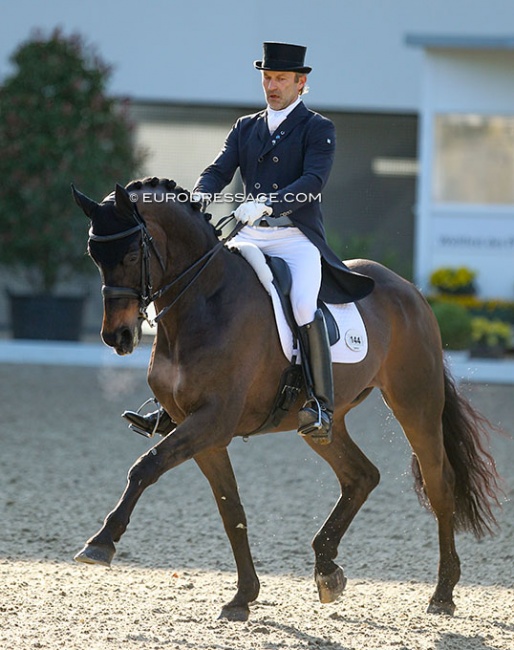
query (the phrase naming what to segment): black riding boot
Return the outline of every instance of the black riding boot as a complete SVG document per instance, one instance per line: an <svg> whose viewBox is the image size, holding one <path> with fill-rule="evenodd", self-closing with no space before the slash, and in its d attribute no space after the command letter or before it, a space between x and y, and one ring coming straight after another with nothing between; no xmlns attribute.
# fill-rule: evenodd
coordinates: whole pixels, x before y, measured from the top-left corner
<svg viewBox="0 0 514 650"><path fill-rule="evenodd" d="M308 436L319 444L329 444L332 439L332 422L334 406L334 396L332 366L329 338L323 313L319 308L312 322L299 328L302 357L302 364L306 364L305 369L305 374L307 386L311 386L314 394L306 402L299 413L299 420L298 433L303 436Z"/></svg>
<svg viewBox="0 0 514 650"><path fill-rule="evenodd" d="M126 411L121 415L130 422L129 428L147 437L152 437L156 432L162 436L166 435L176 428L176 424L161 406L155 411L144 415L138 412L130 411Z"/></svg>

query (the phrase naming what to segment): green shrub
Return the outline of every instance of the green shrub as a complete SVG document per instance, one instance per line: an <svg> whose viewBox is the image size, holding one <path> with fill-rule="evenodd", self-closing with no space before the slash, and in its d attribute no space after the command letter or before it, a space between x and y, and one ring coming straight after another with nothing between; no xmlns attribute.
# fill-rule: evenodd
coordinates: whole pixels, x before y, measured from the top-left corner
<svg viewBox="0 0 514 650"><path fill-rule="evenodd" d="M58 29L48 37L38 34L19 45L10 58L14 70L3 82L0 93L0 262L26 278L31 288L51 293L61 279L95 268L85 254L87 234L87 228L77 215L77 208L71 197L70 183L74 183L87 194L97 197L108 195L115 182L124 183L134 177L142 160L142 155L134 146L133 129L125 108L106 92L110 69L79 35L65 37Z"/></svg>
<svg viewBox="0 0 514 650"><path fill-rule="evenodd" d="M441 302L433 304L432 308L439 324L443 347L456 350L466 349L469 347L471 339L471 322L472 318L466 308L458 304Z"/></svg>
<svg viewBox="0 0 514 650"><path fill-rule="evenodd" d="M483 317L492 320L499 320L507 322L514 326L514 301L504 300L506 299L480 298L470 295L431 294L426 297L432 308L435 304L444 303L458 304L466 309L472 317Z"/></svg>

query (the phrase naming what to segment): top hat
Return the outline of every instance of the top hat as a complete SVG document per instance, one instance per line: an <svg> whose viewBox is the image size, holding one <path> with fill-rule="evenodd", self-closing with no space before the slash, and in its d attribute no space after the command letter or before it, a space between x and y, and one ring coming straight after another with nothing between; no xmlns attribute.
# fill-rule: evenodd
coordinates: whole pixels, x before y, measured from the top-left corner
<svg viewBox="0 0 514 650"><path fill-rule="evenodd" d="M260 70L281 71L290 71L307 74L313 69L304 65L305 54L307 48L303 46L276 42L263 42L263 61L254 61L254 67Z"/></svg>

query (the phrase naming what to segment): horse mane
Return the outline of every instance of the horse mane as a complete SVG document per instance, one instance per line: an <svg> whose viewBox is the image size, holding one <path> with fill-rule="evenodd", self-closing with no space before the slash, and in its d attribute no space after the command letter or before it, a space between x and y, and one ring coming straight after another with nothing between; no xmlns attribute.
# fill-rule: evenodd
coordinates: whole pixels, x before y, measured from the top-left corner
<svg viewBox="0 0 514 650"><path fill-rule="evenodd" d="M127 191L144 189L142 188L147 187L155 188L160 187L167 191L173 191L177 193L183 194L189 197L189 204L193 210L199 211L201 207L200 203L191 201L191 193L186 189L180 186L172 179L153 177L145 177L147 178L133 180L128 183L125 188Z"/></svg>
<svg viewBox="0 0 514 650"><path fill-rule="evenodd" d="M200 203L192 201L190 191L178 185L174 180L166 178L159 178L154 176L130 181L125 188L127 191L144 189L144 187L149 187L154 189L159 187L168 192L172 191L178 194L185 194L190 200L186 203L193 211L200 212L206 221L212 228L216 237L219 237L222 233L221 229L214 225L209 223L212 219L212 215L206 212L202 212Z"/></svg>

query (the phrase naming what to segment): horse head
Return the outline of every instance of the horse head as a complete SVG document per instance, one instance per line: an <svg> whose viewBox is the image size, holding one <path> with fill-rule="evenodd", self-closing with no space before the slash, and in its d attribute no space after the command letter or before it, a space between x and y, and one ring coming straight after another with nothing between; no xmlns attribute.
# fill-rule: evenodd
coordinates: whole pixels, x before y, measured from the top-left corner
<svg viewBox="0 0 514 650"><path fill-rule="evenodd" d="M104 307L101 335L104 342L115 349L118 354L122 355L131 353L140 340L142 323L146 316L146 309L151 301L152 286L151 273L154 263L151 258L157 258L162 267L162 260L150 236L145 222L137 208L136 202L139 197L137 193L130 193L118 184L116 190L99 203L87 197L72 186L73 195L77 204L91 221L89 233L88 252L99 269L103 284L102 290Z"/></svg>

